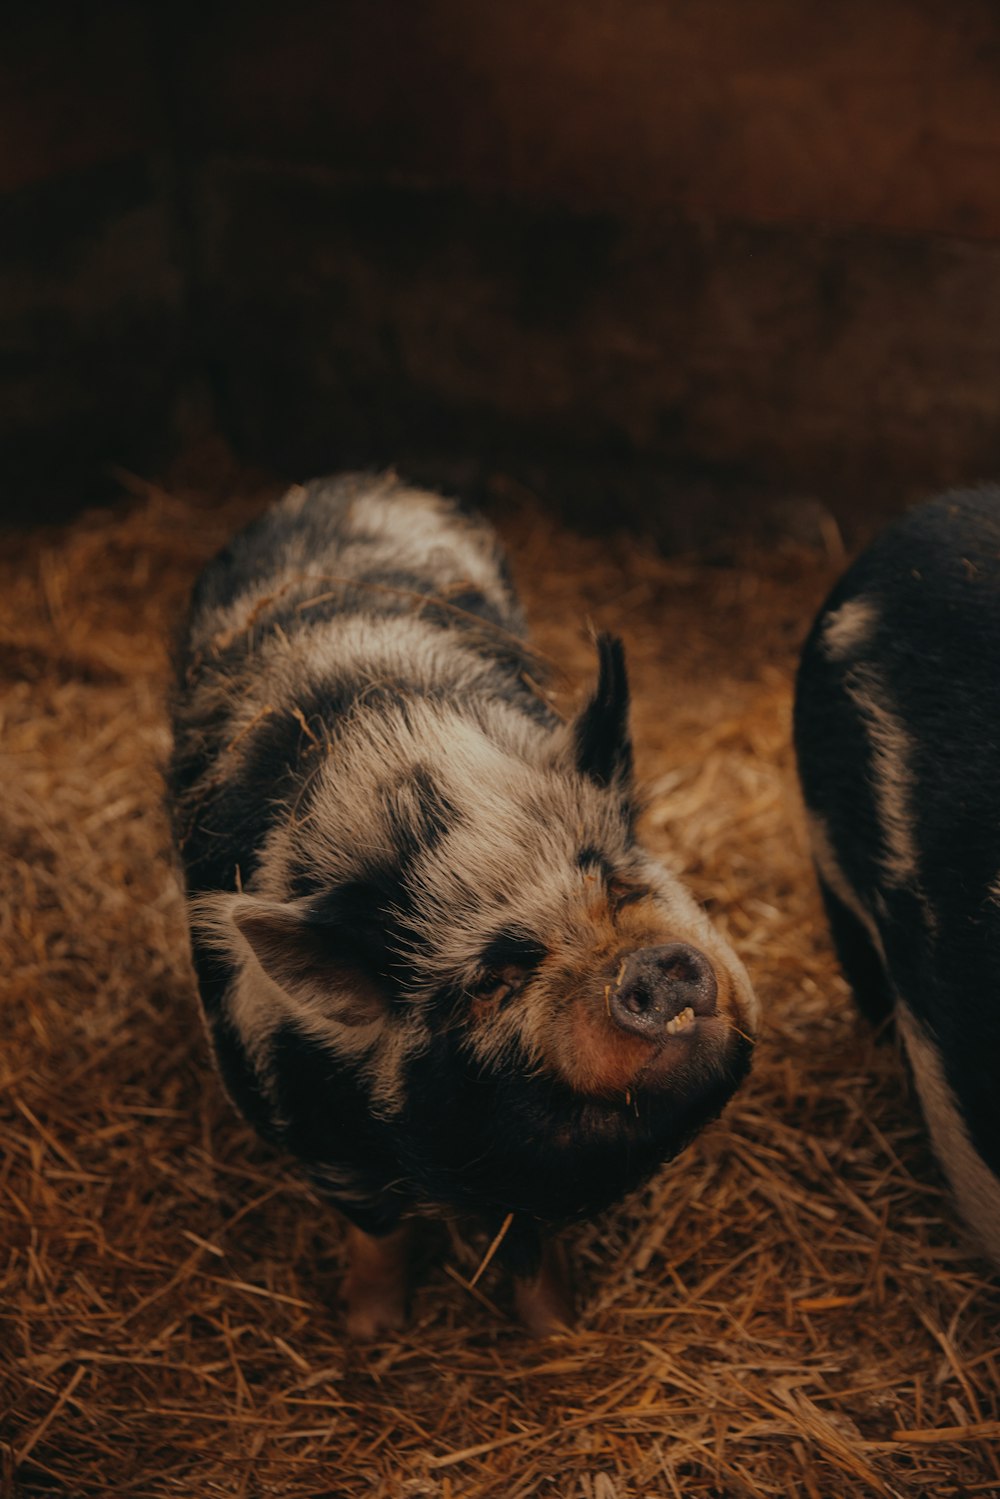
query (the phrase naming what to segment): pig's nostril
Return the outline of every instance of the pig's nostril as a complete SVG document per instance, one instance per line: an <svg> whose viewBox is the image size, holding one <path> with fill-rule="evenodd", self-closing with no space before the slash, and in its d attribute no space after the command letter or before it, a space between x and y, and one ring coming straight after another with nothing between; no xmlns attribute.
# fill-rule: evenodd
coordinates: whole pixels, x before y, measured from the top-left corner
<svg viewBox="0 0 1000 1499"><path fill-rule="evenodd" d="M621 995L622 1006L628 1013L640 1016L647 1014L654 1006L654 1000L652 995L641 981Z"/></svg>
<svg viewBox="0 0 1000 1499"><path fill-rule="evenodd" d="M716 977L708 958L700 950L685 944L673 944L653 951L658 953L657 966L667 984L677 993L683 991L689 995L688 1002L693 1005L697 1013L710 1013L714 1011L718 988Z"/></svg>
<svg viewBox="0 0 1000 1499"><path fill-rule="evenodd" d="M718 991L716 975L706 955L688 944L674 943L655 948L641 949L629 955L621 972L621 980L611 999L610 1013L617 1025L624 1030L654 1040L683 1031L698 1017L715 1014Z"/></svg>

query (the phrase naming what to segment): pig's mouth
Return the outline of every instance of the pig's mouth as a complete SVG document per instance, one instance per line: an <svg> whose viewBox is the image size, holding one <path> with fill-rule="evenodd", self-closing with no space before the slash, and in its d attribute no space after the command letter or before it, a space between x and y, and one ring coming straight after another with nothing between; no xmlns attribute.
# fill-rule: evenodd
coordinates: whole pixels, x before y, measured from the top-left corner
<svg viewBox="0 0 1000 1499"><path fill-rule="evenodd" d="M587 1142L632 1146L641 1141L659 1141L663 1159L677 1151L703 1123L718 1114L749 1072L754 1038L726 1013L684 1016L682 1011L657 1043L647 1045L640 1060L631 1054L626 1069L600 1087L571 1087L553 1116L552 1143L565 1150L583 1149Z"/></svg>
<svg viewBox="0 0 1000 1499"><path fill-rule="evenodd" d="M690 1008L675 1017L663 1027L663 1033L652 1051L636 1070L630 1091L671 1095L677 1098L700 1092L703 1087L714 1084L728 1072L732 1056L752 1044L751 1038L723 1012L697 1016Z"/></svg>
<svg viewBox="0 0 1000 1499"><path fill-rule="evenodd" d="M574 1000L568 1014L564 1010L549 1031L549 1060L554 1070L576 1095L614 1105L624 1098L627 1105L637 1092L657 1096L682 1112L687 1099L716 1089L729 1074L735 1057L750 1053L754 1041L753 1000L739 974L686 945L674 943L632 954L632 962L621 961L610 983L601 978L599 994L592 987Z"/></svg>
<svg viewBox="0 0 1000 1499"><path fill-rule="evenodd" d="M695 1022L695 1013L691 1005L687 1007L665 1024L665 1032L667 1036L677 1035L681 1030L686 1030Z"/></svg>
<svg viewBox="0 0 1000 1499"><path fill-rule="evenodd" d="M601 1096L579 1097L576 1119L586 1135L623 1142L654 1139L671 1144L664 1154L673 1154L707 1121L717 1115L736 1091L749 1071L755 1040L726 1014L687 1017L661 1040L622 1086Z"/></svg>

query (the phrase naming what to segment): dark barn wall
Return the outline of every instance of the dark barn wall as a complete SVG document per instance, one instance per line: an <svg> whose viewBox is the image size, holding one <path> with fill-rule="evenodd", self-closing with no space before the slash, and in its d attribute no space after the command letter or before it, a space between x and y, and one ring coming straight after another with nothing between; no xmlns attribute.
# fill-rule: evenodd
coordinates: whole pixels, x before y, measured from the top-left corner
<svg viewBox="0 0 1000 1499"><path fill-rule="evenodd" d="M16 227L0 239L4 340L2 440L29 455L44 433L66 432L66 452L138 460L176 441L193 392L208 383L220 423L242 451L292 474L344 462L397 458L433 473L472 457L590 508L652 524L669 475L719 477L734 495L808 488L845 510L883 496L998 472L1000 458L1000 13L992 0L846 0L834 7L816 0L508 0L501 6L458 0L338 0L338 4L209 3L170 10L106 6L75 11L77 34L36 21L4 52L2 214Z"/></svg>
<svg viewBox="0 0 1000 1499"><path fill-rule="evenodd" d="M0 504L31 519L36 504L70 508L95 493L101 465L112 459L149 461L169 451L171 410L179 385L183 354L183 283L175 256L170 157L157 92L150 25L140 6L53 7L40 4L0 23Z"/></svg>
<svg viewBox="0 0 1000 1499"><path fill-rule="evenodd" d="M213 6L193 37L188 76L196 90L199 135L217 147L298 158L373 180L393 176L627 219L652 211L737 220L992 236L1000 235L1000 203L995 188L1000 152L1000 26L992 0L838 0L647 0L513 0L499 6L460 0L340 0L335 4Z"/></svg>

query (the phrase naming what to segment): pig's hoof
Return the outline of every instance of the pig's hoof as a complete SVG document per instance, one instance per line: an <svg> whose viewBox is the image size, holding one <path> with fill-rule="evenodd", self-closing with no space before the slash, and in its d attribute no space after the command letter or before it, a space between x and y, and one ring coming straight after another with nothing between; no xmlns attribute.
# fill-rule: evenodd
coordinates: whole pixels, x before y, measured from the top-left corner
<svg viewBox="0 0 1000 1499"><path fill-rule="evenodd" d="M372 1236L352 1225L348 1231L348 1268L343 1287L343 1296L347 1306L346 1325L348 1334L352 1339L368 1341L397 1331L405 1325L407 1314L407 1268L410 1227L408 1223L383 1236Z"/></svg>
<svg viewBox="0 0 1000 1499"><path fill-rule="evenodd" d="M539 1274L531 1279L517 1279L515 1283L515 1304L519 1320L531 1335L540 1338L564 1335L572 1331L575 1320L574 1302L569 1282L566 1258L559 1244L550 1243L545 1246Z"/></svg>
<svg viewBox="0 0 1000 1499"><path fill-rule="evenodd" d="M346 1302L346 1329L349 1337L356 1341L372 1341L388 1334L397 1332L404 1327L407 1319L406 1295L401 1287L374 1287L369 1284L353 1284L350 1275L344 1289L344 1298Z"/></svg>
<svg viewBox="0 0 1000 1499"><path fill-rule="evenodd" d="M518 1319L532 1337L545 1338L566 1335L572 1331L574 1320L574 1308L566 1290L555 1296L550 1288L540 1288L534 1283L518 1285L515 1298Z"/></svg>

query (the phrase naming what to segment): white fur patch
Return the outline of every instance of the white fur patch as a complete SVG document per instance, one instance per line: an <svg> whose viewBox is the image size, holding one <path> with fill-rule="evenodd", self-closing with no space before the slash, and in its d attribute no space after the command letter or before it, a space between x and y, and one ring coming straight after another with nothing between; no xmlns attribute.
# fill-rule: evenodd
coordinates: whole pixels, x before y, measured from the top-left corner
<svg viewBox="0 0 1000 1499"><path fill-rule="evenodd" d="M868 642L878 622L878 611L873 601L863 598L850 600L828 615L823 626L823 648L829 660L841 661L857 653L858 649Z"/></svg>
<svg viewBox="0 0 1000 1499"><path fill-rule="evenodd" d="M916 883L918 876L918 857L911 810L915 792L915 778L911 764L912 745L909 734L894 709L886 682L873 667L857 665L845 674L843 684L865 727L871 748L871 782L883 843L882 865L890 886Z"/></svg>
<svg viewBox="0 0 1000 1499"><path fill-rule="evenodd" d="M905 1003L899 1002L897 1009L900 1029L913 1071L918 1092L936 1154L950 1182L959 1209L994 1263L1000 1268L1000 1181L973 1145L959 1107L945 1076L939 1053L926 1031Z"/></svg>
<svg viewBox="0 0 1000 1499"><path fill-rule="evenodd" d="M274 508L292 520L302 512L307 502L312 510L325 504L338 527L336 544L316 552L313 533L290 526L282 538L281 553L264 579L250 579L230 605L205 611L192 623L191 646L204 652L235 637L248 628L267 604L298 596L319 597L342 584L353 582L372 566L383 571L421 574L444 591L460 582L478 589L498 606L510 608L510 594L498 571L497 548L493 533L485 523L462 515L443 497L403 485L393 475L357 475L355 496L350 494L351 479L344 478L326 494L312 494L297 485ZM376 608L384 595L377 586L372 595Z"/></svg>
<svg viewBox="0 0 1000 1499"><path fill-rule="evenodd" d="M820 876L828 888L857 919L862 924L879 956L887 975L888 967L882 939L873 915L865 905L844 873L834 851L825 820L807 809L806 818L813 858Z"/></svg>
<svg viewBox="0 0 1000 1499"><path fill-rule="evenodd" d="M243 669L206 677L193 688L186 717L207 720L221 708L228 718L225 734L226 775L234 775L241 756L251 748L251 731L264 717L293 712L315 686L329 681L349 680L358 685L360 701L366 688L377 689L383 682L408 681L424 692L448 690L458 699L472 695L496 671L494 664L413 615L377 617L349 613L300 628L290 639L280 633L268 637Z"/></svg>

